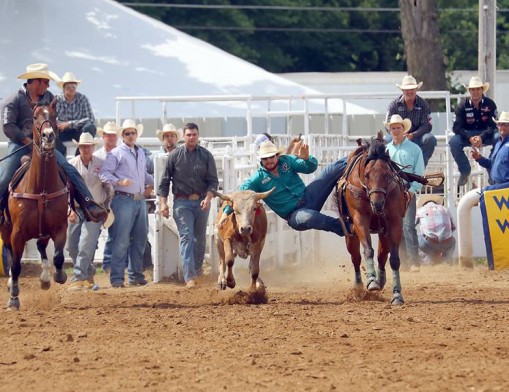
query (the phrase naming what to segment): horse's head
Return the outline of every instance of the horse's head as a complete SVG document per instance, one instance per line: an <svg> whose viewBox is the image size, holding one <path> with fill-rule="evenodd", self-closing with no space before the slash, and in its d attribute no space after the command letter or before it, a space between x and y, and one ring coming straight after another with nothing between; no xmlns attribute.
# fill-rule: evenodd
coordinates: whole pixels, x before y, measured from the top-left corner
<svg viewBox="0 0 509 392"><path fill-rule="evenodd" d="M393 180L394 176L389 163L391 161L384 142L374 138L366 154L367 155L365 163L364 176L364 183L373 213L378 214L382 214L384 210L386 198L389 186Z"/></svg>
<svg viewBox="0 0 509 392"><path fill-rule="evenodd" d="M33 107L34 114L33 131L33 136L34 148L38 150L42 156L52 156L54 153L57 135L56 118L56 112L55 108L56 104L56 100L55 100L49 105L37 105Z"/></svg>

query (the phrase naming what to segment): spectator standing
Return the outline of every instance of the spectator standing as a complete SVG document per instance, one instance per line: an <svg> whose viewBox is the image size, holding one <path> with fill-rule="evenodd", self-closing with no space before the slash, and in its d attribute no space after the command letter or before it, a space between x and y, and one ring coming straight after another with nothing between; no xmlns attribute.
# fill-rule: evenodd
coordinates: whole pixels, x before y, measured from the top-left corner
<svg viewBox="0 0 509 392"><path fill-rule="evenodd" d="M102 225L100 222L87 222L83 220L83 215L80 208L77 206L75 211L72 210L69 215L69 223L67 235L67 250L73 262L74 268L74 273L70 280L71 281L69 291L75 291L92 289L94 285L94 280L95 270L93 263L96 248ZM82 177L93 196L96 201L104 204L108 209L114 192L111 184L102 182L99 177L99 171L104 161L100 158L93 155L94 149L96 142L91 134L87 133L82 133L77 143L80 154L70 160L70 164L75 167Z"/></svg>
<svg viewBox="0 0 509 392"><path fill-rule="evenodd" d="M169 218L169 207L167 203L169 193L170 181L172 185L172 191L174 199L173 208L173 214L180 237L180 250L183 266L183 273L187 288L191 288L197 285L197 278L201 275L205 252L207 223L210 209L210 201L214 197L212 191L216 191L218 186L218 176L213 155L206 149L199 145L199 127L193 123L188 123L183 127L184 137L184 145L178 147L169 154L166 169L159 186L158 193L160 197L160 212L162 216Z"/></svg>
<svg viewBox="0 0 509 392"><path fill-rule="evenodd" d="M153 188L153 178L146 170L146 157L142 149L136 144L136 140L143 133L143 124L137 124L131 119L126 119L118 130L118 134L123 140L122 144L115 148L108 154L100 172L100 177L102 181L111 183L116 191L112 204L112 208L115 218L115 222L111 227L112 243L110 283L112 287L119 288L124 287L124 273L127 259L129 254L128 271L128 282L130 286L147 285L143 272L143 256L148 234L148 224L145 198L150 194Z"/></svg>
<svg viewBox="0 0 509 392"><path fill-rule="evenodd" d="M411 120L412 126L406 135L406 138L419 146L422 150L425 168L429 160L432 155L437 144L437 140L432 133L432 128L431 111L429 105L424 99L417 95L417 91L421 88L423 82L417 83L415 78L411 75L406 75L403 79L401 85L396 85L404 93L389 104L385 122L388 123L392 115L397 114L402 118ZM390 135L385 138L389 142L393 139Z"/></svg>
<svg viewBox="0 0 509 392"><path fill-rule="evenodd" d="M26 71L17 78L26 80L22 88L2 102L1 114L4 132L8 139L8 156L0 164L0 225L3 221L3 211L6 207L8 186L15 172L20 166L21 157L31 152L32 133L33 119L33 110L31 104L49 105L53 101L54 97L52 93L48 91L50 80L58 80L57 76L49 70L46 63L28 64ZM91 194L79 173L66 159L60 152L55 151L57 162L68 176L74 188L76 200L81 207L87 221L103 221L107 216L107 211L96 203L94 201Z"/></svg>
<svg viewBox="0 0 509 392"><path fill-rule="evenodd" d="M450 213L448 209L443 205L444 201L443 196L430 194L428 195L421 195L417 201L416 223L419 227L418 239L419 249L426 255L423 259L423 264L435 264L445 262L452 264L452 257L455 249L456 241L453 233L456 228Z"/></svg>
<svg viewBox="0 0 509 392"><path fill-rule="evenodd" d="M63 142L74 140L78 140L82 132L86 132L95 137L96 133L95 118L88 98L83 94L77 91L78 85L82 81L77 79L73 72L66 72L57 84L63 91L57 95L57 123L60 134L57 140L57 149L66 157L67 149ZM76 156L80 150L76 149Z"/></svg>
<svg viewBox="0 0 509 392"><path fill-rule="evenodd" d="M390 130L392 141L388 144L387 148L392 160L401 165L404 171L410 173L423 177L425 168L422 151L416 144L409 140L406 136L412 125L410 119L403 119L400 115L396 114L391 116L390 121L384 125ZM409 188L408 190L411 197L407 210L403 219L403 233L406 264L413 273L419 271L418 240L415 224L416 216L416 192L422 188L421 184L414 181L408 184Z"/></svg>
<svg viewBox="0 0 509 392"><path fill-rule="evenodd" d="M453 126L454 135L449 141L451 152L456 163L460 174L457 185L462 186L466 184L472 168L464 151L464 147L473 147L477 149L483 145L495 145L499 138L498 134L495 132L496 124L494 120L497 116L497 107L494 101L483 95L489 90L489 83L483 83L479 77L476 76L471 78L467 87L470 97L461 102L455 112L455 120Z"/></svg>
<svg viewBox="0 0 509 392"><path fill-rule="evenodd" d="M98 150L94 151L94 155L105 161L108 154L110 152L117 147L118 141L118 129L115 123L110 121L105 124L103 128L98 128L97 135L102 138L103 142L103 146ZM104 272L109 273L110 271L111 254L112 244L112 230L110 225L107 229L108 231L108 236L104 248L102 264L102 268Z"/></svg>

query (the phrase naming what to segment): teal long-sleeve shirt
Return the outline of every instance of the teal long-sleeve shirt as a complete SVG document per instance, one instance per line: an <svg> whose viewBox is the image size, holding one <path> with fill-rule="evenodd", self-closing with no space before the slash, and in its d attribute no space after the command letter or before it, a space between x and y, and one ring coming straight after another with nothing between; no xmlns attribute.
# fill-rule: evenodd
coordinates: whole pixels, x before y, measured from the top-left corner
<svg viewBox="0 0 509 392"><path fill-rule="evenodd" d="M274 175L261 166L258 169L255 173L240 186L239 190L251 190L257 192L265 192L275 187L274 191L271 195L264 199L265 203L280 217L285 218L294 210L298 202L304 195L305 185L298 173L310 174L317 170L318 164L317 159L311 154L307 160L300 159L293 155L281 155L278 159L278 172L279 176Z"/></svg>
<svg viewBox="0 0 509 392"><path fill-rule="evenodd" d="M405 138L401 144L395 146L392 141L387 146L388 151L392 160L405 167L403 170L406 172L423 176L425 172L425 169L422 151L418 145ZM410 185L409 191L415 193L422 188L422 184L413 181Z"/></svg>

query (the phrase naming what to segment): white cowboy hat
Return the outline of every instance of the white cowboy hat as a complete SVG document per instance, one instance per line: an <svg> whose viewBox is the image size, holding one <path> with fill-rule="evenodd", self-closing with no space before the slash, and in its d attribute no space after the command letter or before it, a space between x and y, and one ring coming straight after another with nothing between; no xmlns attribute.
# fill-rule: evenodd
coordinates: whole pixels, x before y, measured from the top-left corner
<svg viewBox="0 0 509 392"><path fill-rule="evenodd" d="M77 141L74 139L72 139L73 143L77 145L94 145L98 143L90 133L86 132L85 132L80 135L79 141Z"/></svg>
<svg viewBox="0 0 509 392"><path fill-rule="evenodd" d="M402 124L404 127L405 132L407 132L411 129L412 125L411 120L409 119L402 119L401 115L395 114L393 115L392 115L389 121L390 122L384 123L384 124L387 129L390 129L390 125L395 124Z"/></svg>
<svg viewBox="0 0 509 392"><path fill-rule="evenodd" d="M137 136L140 137L143 133L143 124L140 124L142 123L136 125L136 122L132 119L125 119L122 124L122 126L117 129L117 132L118 136L122 137L123 131L130 128L137 130Z"/></svg>
<svg viewBox="0 0 509 392"><path fill-rule="evenodd" d="M444 205L444 197L440 195L432 194L424 194L419 196L416 203L416 207L419 208L430 202L434 202L438 205Z"/></svg>
<svg viewBox="0 0 509 392"><path fill-rule="evenodd" d="M63 76L61 80L57 81L57 84L60 89L63 89L66 82L67 83L74 83L78 84L81 83L81 80L77 80L73 72L66 72Z"/></svg>
<svg viewBox="0 0 509 392"><path fill-rule="evenodd" d="M501 113L498 120L495 118L493 118L494 122L498 124L499 123L509 123L509 112L501 112Z"/></svg>
<svg viewBox="0 0 509 392"><path fill-rule="evenodd" d="M413 89L420 89L423 83L422 81L418 83L417 83L415 78L411 75L405 75L402 80L402 84L400 85L396 84L398 85L396 86L402 90Z"/></svg>
<svg viewBox="0 0 509 392"><path fill-rule="evenodd" d="M173 124L169 123L170 124L165 124L162 130L160 130L158 129L156 133L158 138L162 143L164 134L169 133L173 133L177 138L179 141L181 138L179 132Z"/></svg>
<svg viewBox="0 0 509 392"><path fill-rule="evenodd" d="M43 63L38 63L34 64L27 65L26 72L18 76L18 79L46 79L50 80L59 81L59 76L54 73L48 70L48 65Z"/></svg>
<svg viewBox="0 0 509 392"><path fill-rule="evenodd" d="M102 128L98 128L97 131L97 135L102 138L103 134L117 134L117 127L115 123L111 121L108 121Z"/></svg>
<svg viewBox="0 0 509 392"><path fill-rule="evenodd" d="M281 148L277 148L274 143L270 142L271 141L268 141L261 143L260 147L258 151L258 157L259 159L272 157L276 155L277 154L281 154L282 150Z"/></svg>
<svg viewBox="0 0 509 392"><path fill-rule="evenodd" d="M110 208L110 211L109 211L106 219L102 225L103 228L108 229L114 223L115 219L113 211Z"/></svg>
<svg viewBox="0 0 509 392"><path fill-rule="evenodd" d="M490 85L488 82L484 83L482 81L478 76L475 76L470 79L468 86L464 86L468 89L475 88L481 88L483 89L483 93L486 93L488 90Z"/></svg>

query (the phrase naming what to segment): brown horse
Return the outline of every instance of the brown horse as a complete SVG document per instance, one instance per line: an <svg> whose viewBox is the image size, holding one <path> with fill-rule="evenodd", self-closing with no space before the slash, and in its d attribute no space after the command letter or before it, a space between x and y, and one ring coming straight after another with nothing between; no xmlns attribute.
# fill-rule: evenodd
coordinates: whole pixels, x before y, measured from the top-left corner
<svg viewBox="0 0 509 392"><path fill-rule="evenodd" d="M54 280L59 283L64 284L67 278L66 274L62 268L64 261L64 248L66 240L68 201L68 186L60 176L55 155L56 129L55 100L50 106L34 106L33 139L33 144L31 161L24 164L29 166L27 171L16 186L14 179L9 188L8 209L10 217L2 226L1 231L3 241L8 250L10 269L10 277L8 285L10 292L10 298L7 305L9 309L20 310L18 279L21 271L21 260L26 242L31 239L37 238L37 247L40 254L43 271L40 277L41 289L50 289L50 266L46 252L46 248L50 238L53 240L55 248L54 263L56 270L54 274Z"/></svg>
<svg viewBox="0 0 509 392"><path fill-rule="evenodd" d="M364 141L358 141L360 147L349 155L347 168L344 175L338 184L338 203L343 219L351 220L354 226L354 235L345 237L347 248L350 254L355 271L355 282L357 286L362 286L360 245L362 244L364 257L366 265L367 290L372 291L382 290L386 282L386 274L385 267L387 259L390 252L390 265L393 272L393 295L391 303L395 305L400 305L404 303L401 288L399 269L400 265L399 248L402 237L402 222L406 209L408 197L405 188L405 183L398 173L398 169L390 159L381 135L377 139L372 139L371 143ZM374 262L374 251L371 240L371 233L377 233L379 237L378 252L378 276L375 271Z"/></svg>

